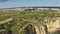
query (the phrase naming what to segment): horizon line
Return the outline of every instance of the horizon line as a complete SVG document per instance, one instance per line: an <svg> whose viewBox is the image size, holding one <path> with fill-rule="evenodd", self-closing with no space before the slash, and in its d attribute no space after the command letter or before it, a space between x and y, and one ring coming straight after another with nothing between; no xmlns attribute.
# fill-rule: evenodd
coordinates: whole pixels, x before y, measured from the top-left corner
<svg viewBox="0 0 60 34"><path fill-rule="evenodd" d="M13 8L35 8L33 7L38 8L44 7L43 8L45 7L46 9L48 7L53 8L51 7L55 8L53 7L58 8L60 8L60 6L25 6L21 7L10 7L0 8L0 9L4 9Z"/></svg>

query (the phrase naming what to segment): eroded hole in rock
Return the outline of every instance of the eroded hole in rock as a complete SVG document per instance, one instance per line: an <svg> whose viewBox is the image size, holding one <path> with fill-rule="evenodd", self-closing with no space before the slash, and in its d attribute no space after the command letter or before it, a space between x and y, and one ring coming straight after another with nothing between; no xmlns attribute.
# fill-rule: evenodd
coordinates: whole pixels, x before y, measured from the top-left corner
<svg viewBox="0 0 60 34"><path fill-rule="evenodd" d="M36 31L34 27L30 24L26 27L25 28L23 33L26 34L36 34Z"/></svg>

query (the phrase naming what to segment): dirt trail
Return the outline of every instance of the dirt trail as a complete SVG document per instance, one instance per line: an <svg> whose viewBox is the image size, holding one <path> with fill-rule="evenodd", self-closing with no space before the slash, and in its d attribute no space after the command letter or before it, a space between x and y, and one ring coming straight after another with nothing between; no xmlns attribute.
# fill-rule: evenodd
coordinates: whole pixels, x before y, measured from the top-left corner
<svg viewBox="0 0 60 34"><path fill-rule="evenodd" d="M0 21L0 24L3 24L13 20L12 16L11 18L7 19L3 21Z"/></svg>

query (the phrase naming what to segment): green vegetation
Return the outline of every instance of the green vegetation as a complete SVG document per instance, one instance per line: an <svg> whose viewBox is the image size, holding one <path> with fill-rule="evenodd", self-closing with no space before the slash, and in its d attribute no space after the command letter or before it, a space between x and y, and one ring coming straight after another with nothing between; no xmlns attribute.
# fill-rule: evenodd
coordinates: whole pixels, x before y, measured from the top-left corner
<svg viewBox="0 0 60 34"><path fill-rule="evenodd" d="M4 26L6 30L10 29L11 30L15 30L19 31L20 27L21 28L28 23L32 23L34 22L30 22L26 20L35 21L37 20L38 22L39 23L45 19L46 18L51 18L52 19L54 17L60 17L60 13L56 11L48 10L44 10L36 11L38 10L34 11L3 11L5 12L1 11L0 12L0 21L2 21L11 17L13 17L13 21L9 22L11 24L3 24L6 26ZM27 21L24 21L25 20Z"/></svg>

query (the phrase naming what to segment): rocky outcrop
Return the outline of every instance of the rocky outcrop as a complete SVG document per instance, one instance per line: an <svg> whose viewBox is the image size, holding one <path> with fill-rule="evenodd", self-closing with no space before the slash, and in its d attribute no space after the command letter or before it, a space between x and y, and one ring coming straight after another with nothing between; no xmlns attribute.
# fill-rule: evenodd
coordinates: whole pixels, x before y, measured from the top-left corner
<svg viewBox="0 0 60 34"><path fill-rule="evenodd" d="M35 34L50 34L52 32L56 31L60 29L60 18L55 19L53 18L52 20L49 21L48 20L45 20L47 22L44 24L44 23L39 25L39 24L37 25L37 23L34 25L35 22L34 23L31 23L31 25L32 27L31 28L29 24L24 27L23 27L23 29L21 29L21 31L23 30L23 31L25 31L25 34L26 32L33 33L34 29L33 29L33 26L35 28L35 32L36 32ZM26 30L26 29L28 29ZM37 22L37 21L36 21ZM32 31L32 32L31 32Z"/></svg>
<svg viewBox="0 0 60 34"><path fill-rule="evenodd" d="M60 18L57 18L53 23L53 20L49 23L46 24L48 28L48 31L51 32L56 31L58 27L59 29L60 27Z"/></svg>

